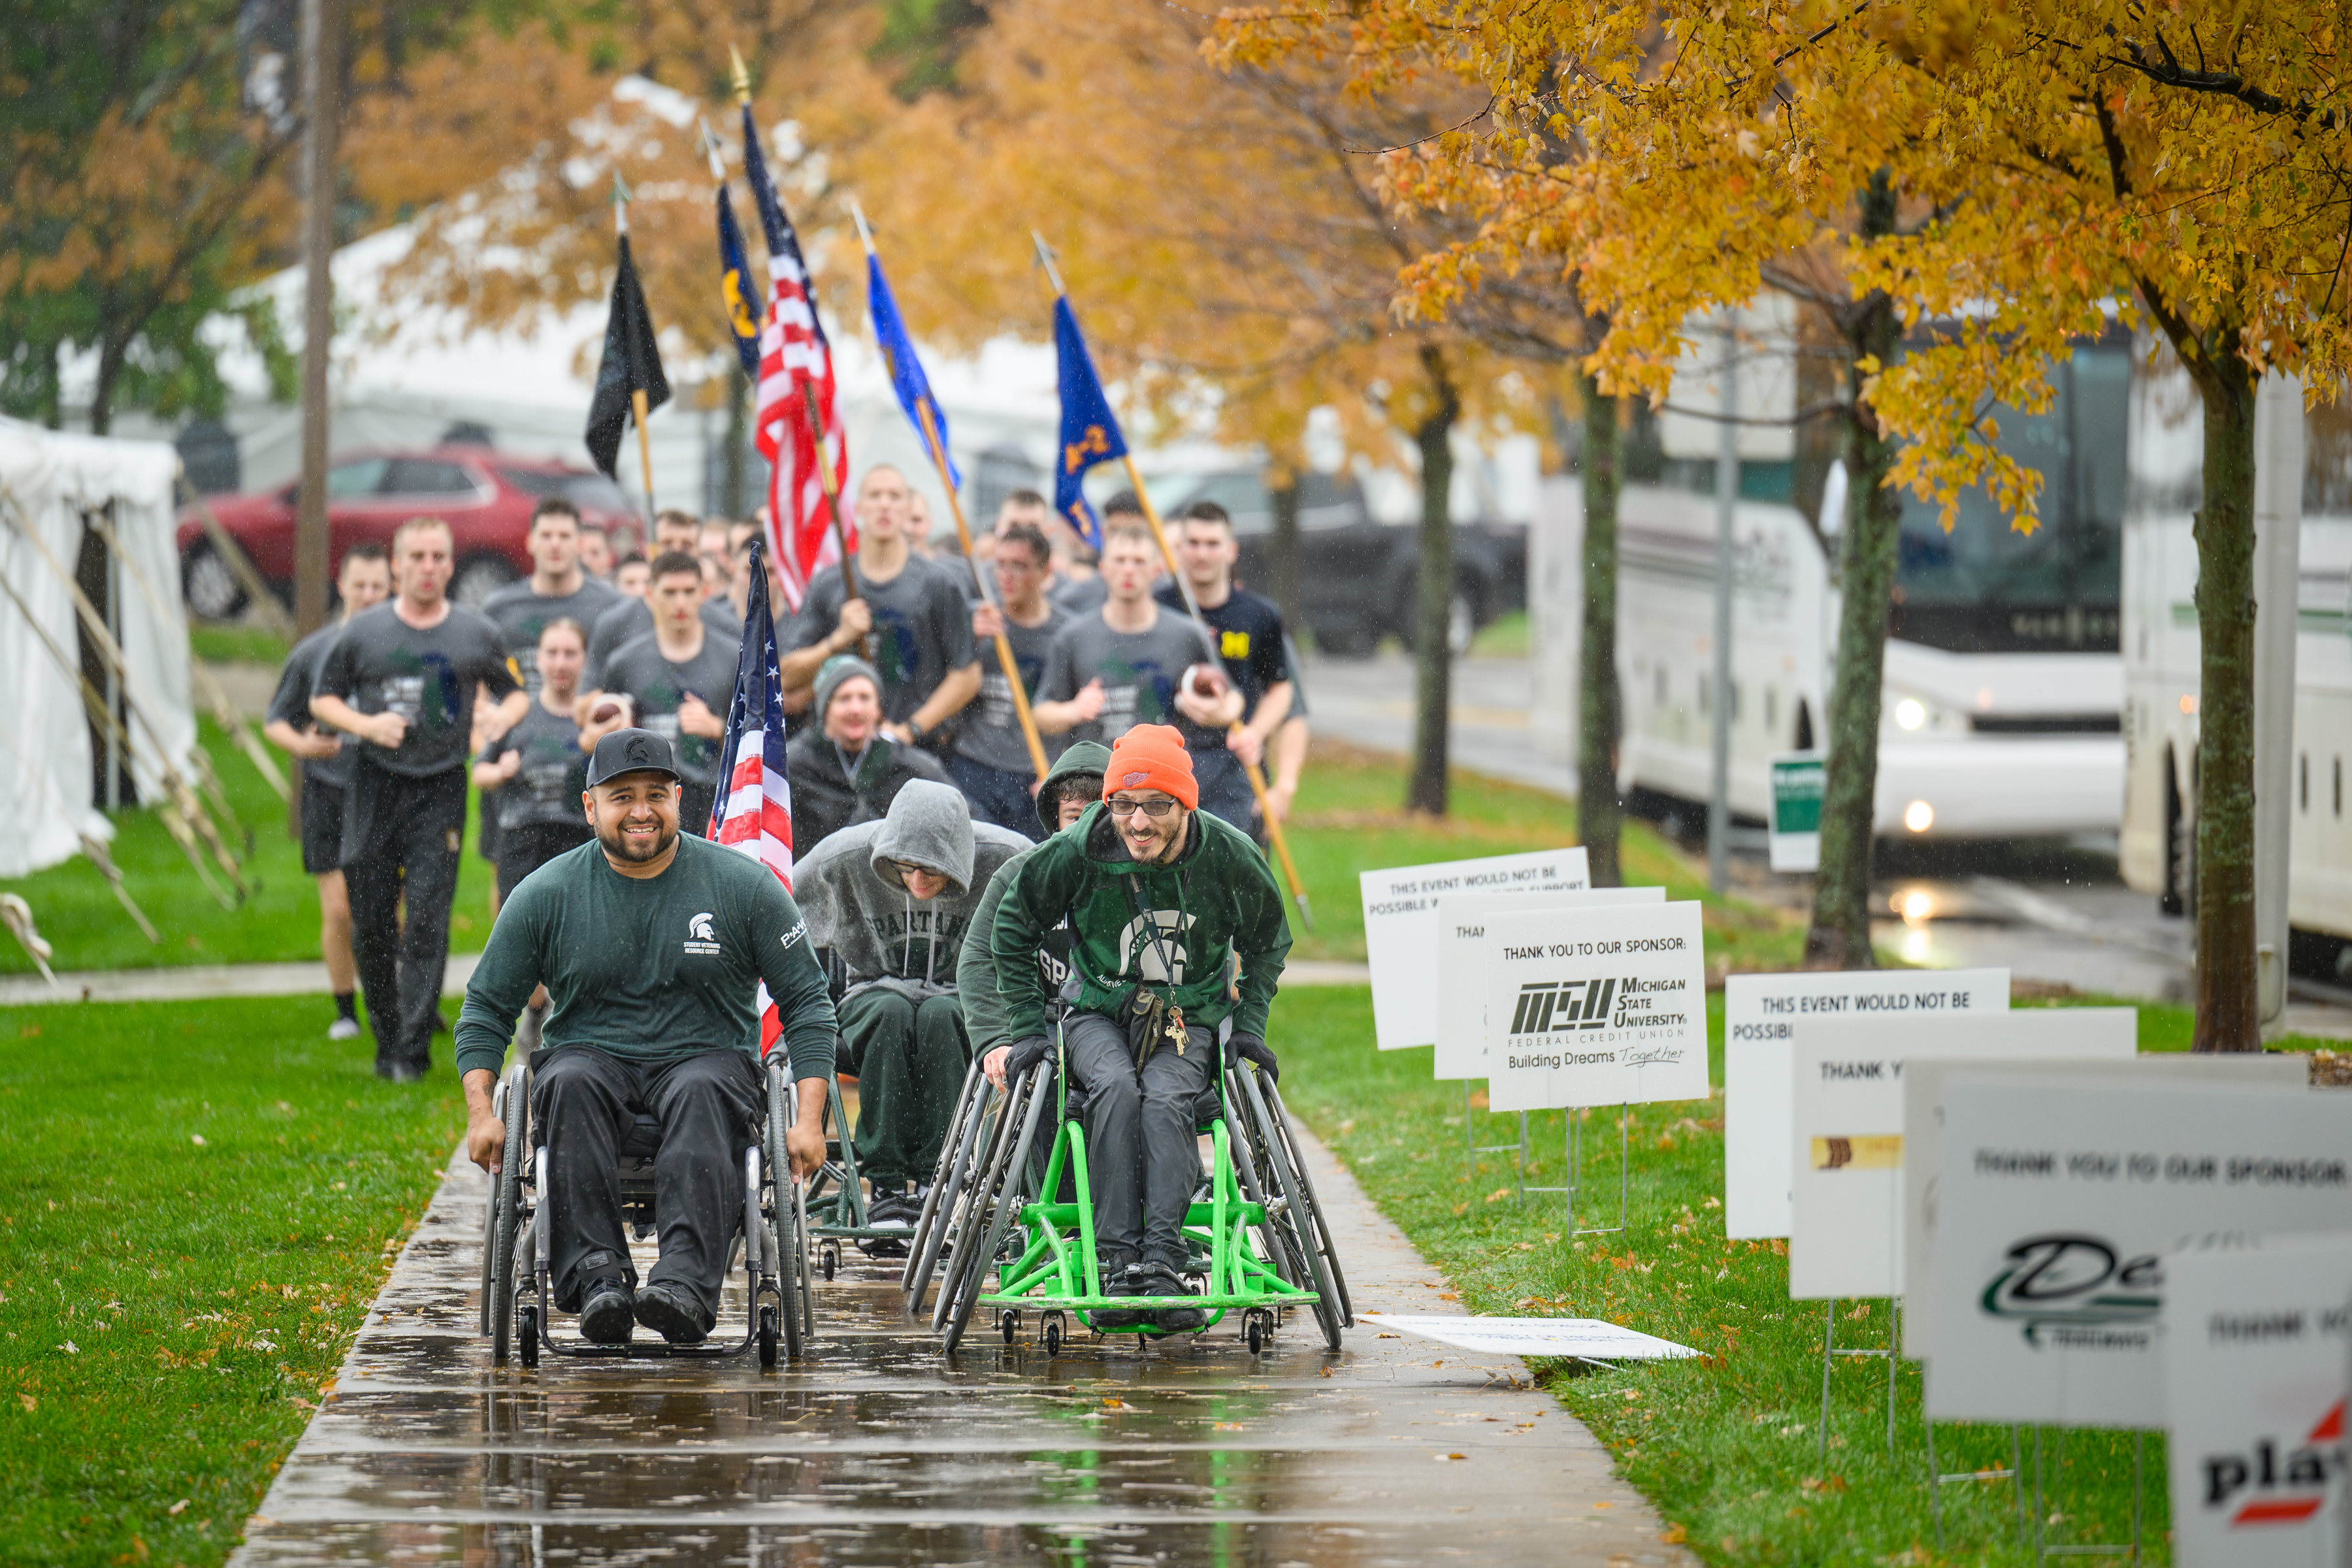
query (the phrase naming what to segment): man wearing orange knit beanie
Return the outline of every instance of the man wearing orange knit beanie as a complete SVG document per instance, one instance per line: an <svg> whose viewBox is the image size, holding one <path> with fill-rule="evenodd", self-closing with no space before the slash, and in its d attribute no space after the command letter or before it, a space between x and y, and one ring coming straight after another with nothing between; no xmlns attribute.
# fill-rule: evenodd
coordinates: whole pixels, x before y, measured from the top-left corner
<svg viewBox="0 0 2352 1568"><path fill-rule="evenodd" d="M1255 844L1237 828L1199 809L1200 791L1180 732L1165 725L1139 725L1114 743L1099 802L1028 856L1000 904L991 939L1011 1044L987 1053L982 1067L998 1088L1053 1050L1036 952L1066 916L1076 935L1070 956L1081 990L1062 1027L1066 1067L1086 1095L1087 1147L1102 1281L1108 1295L1192 1295L1181 1224L1200 1175L1195 1103L1213 1083L1219 1026L1231 1018L1228 1054L1276 1070L1265 1039L1268 1010L1291 942L1281 892ZM1197 1331L1206 1319L1197 1307L1150 1312L1112 1310L1088 1314L1098 1329ZM1239 958L1232 992L1225 977Z"/></svg>

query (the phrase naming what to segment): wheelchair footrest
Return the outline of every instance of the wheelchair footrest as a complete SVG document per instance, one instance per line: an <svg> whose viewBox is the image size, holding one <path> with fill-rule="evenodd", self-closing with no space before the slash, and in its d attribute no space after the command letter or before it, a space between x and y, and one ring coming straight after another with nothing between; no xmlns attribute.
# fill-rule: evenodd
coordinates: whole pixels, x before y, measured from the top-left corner
<svg viewBox="0 0 2352 1568"><path fill-rule="evenodd" d="M1241 1309L1276 1305L1307 1305L1320 1300L1316 1292L1275 1289L1253 1294L1121 1296L1092 1295L1064 1297L1038 1294L1016 1297L984 1294L976 1300L980 1306L1049 1310L1163 1310L1185 1308L1215 1309Z"/></svg>

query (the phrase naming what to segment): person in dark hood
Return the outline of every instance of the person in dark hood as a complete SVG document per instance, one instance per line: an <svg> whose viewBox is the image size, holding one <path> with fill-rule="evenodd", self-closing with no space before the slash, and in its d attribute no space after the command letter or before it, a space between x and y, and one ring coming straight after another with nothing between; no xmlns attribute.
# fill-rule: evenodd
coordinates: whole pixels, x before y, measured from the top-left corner
<svg viewBox="0 0 2352 1568"><path fill-rule="evenodd" d="M957 990L958 955L982 889L1003 863L1030 846L1025 837L988 823L973 824L966 800L950 786L918 778L899 790L884 819L843 828L799 863L794 880L814 945L839 962L848 983L839 1006L843 1060L860 1080L856 1153L871 1186L869 1226L910 1227L919 1212L920 1194L908 1194L909 1182L928 1179L938 1159L971 1058ZM903 1250L897 1242L868 1248L879 1255Z"/></svg>
<svg viewBox="0 0 2352 1568"><path fill-rule="evenodd" d="M881 731L881 680L870 663L842 654L828 660L818 672L814 689L814 721L792 741L787 752L787 774L792 794L794 853L804 856L843 827L882 818L905 784L915 779L949 784L944 767L919 747L900 745Z"/></svg>
<svg viewBox="0 0 2352 1568"><path fill-rule="evenodd" d="M1204 811L1181 732L1148 723L1120 735L1107 763L1103 799L1029 856L1003 898L990 936L1008 1039L982 1058L996 1088L1052 1052L1038 955L1055 927L1068 921L1078 993L1063 1026L1066 1066L1087 1093L1085 1127L1103 1289L1112 1295L1185 1295L1183 1220L1201 1173L1195 1106L1213 1079L1216 1026L1233 1018L1229 1052L1272 1072L1276 1059L1265 1043L1268 1012L1291 942L1280 889L1254 843L1242 831ZM1168 1331L1197 1331L1205 1320L1198 1307L1160 1310L1156 1325ZM1135 1327L1141 1313L1095 1314L1097 1327Z"/></svg>

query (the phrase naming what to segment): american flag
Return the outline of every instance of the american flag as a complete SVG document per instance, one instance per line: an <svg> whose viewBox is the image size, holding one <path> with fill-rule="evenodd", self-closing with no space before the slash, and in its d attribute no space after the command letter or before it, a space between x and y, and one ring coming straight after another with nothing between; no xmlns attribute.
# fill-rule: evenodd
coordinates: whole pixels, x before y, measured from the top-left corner
<svg viewBox="0 0 2352 1568"><path fill-rule="evenodd" d="M840 559L815 442L804 407L814 407L836 493L846 485L848 462L844 434L835 415L835 376L828 342L818 317L814 289L797 237L766 168L751 109L747 103L742 110L746 172L766 237L772 279L767 314L761 331L753 424L758 449L772 466L767 531L788 605L797 612L816 572ZM854 520L845 512L842 521L850 550L856 547Z"/></svg>
<svg viewBox="0 0 2352 1568"><path fill-rule="evenodd" d="M721 754L728 771L727 789L715 799L709 835L714 842L734 847L771 868L789 890L793 885L793 848L779 658L761 545L752 542L750 591L734 691L729 709ZM779 1014L763 983L759 993L763 1057L782 1035Z"/></svg>

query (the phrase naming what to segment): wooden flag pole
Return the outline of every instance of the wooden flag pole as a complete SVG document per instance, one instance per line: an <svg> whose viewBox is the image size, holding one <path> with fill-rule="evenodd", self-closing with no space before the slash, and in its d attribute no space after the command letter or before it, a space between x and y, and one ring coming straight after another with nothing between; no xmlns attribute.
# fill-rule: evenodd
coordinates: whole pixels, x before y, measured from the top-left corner
<svg viewBox="0 0 2352 1568"><path fill-rule="evenodd" d="M845 600L863 597L856 575L853 553L846 540L838 489L814 407L804 385L799 398L812 438L822 485L830 512L843 580ZM871 630L859 637L859 656L870 664L874 661Z"/></svg>
<svg viewBox="0 0 2352 1568"><path fill-rule="evenodd" d="M646 390L635 387L632 392L632 407L640 449L641 469L648 515L656 515L646 421L648 413Z"/></svg>
<svg viewBox="0 0 2352 1568"><path fill-rule="evenodd" d="M942 482L965 558L983 599L1003 616L1005 609L985 582L986 576L973 553L973 539L950 476L945 452L940 446L929 403L918 405L931 458ZM1000 668L1007 682L1019 724L1038 780L1043 781L1051 768L1008 636L1001 630L992 638Z"/></svg>

